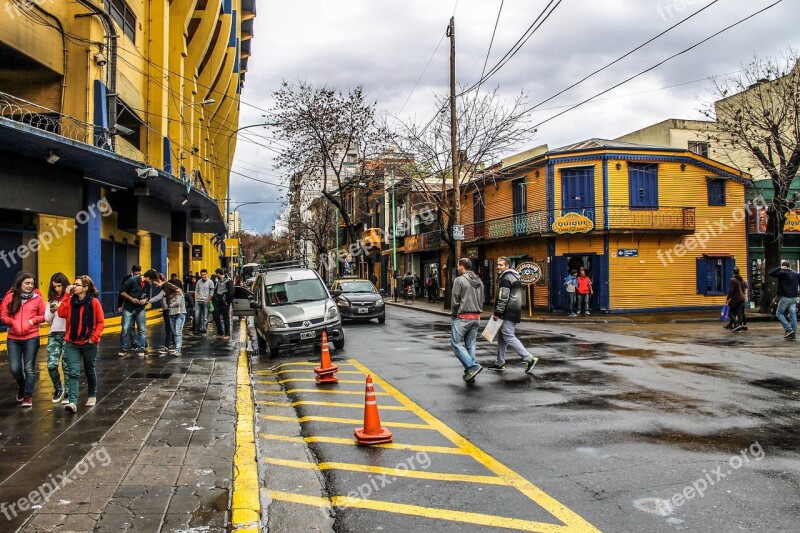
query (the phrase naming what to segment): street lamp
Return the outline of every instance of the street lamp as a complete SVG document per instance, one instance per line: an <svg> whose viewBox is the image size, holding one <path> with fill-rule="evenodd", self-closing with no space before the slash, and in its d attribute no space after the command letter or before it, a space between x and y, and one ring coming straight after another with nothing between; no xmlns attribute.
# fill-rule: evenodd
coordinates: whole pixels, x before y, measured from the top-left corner
<svg viewBox="0 0 800 533"><path fill-rule="evenodd" d="M284 202L276 201L254 201L250 202L233 202L239 204L233 210L232 214L226 219L229 225L232 217L235 221L236 212L239 208L247 205L266 204L270 204L274 203L281 204ZM230 205L229 201L228 208ZM243 231L242 229L238 231Z"/></svg>

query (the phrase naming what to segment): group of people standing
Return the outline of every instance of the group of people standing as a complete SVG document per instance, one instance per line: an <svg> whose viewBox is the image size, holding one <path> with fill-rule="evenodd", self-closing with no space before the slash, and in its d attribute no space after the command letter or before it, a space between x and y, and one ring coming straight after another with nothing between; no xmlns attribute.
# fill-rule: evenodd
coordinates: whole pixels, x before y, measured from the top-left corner
<svg viewBox="0 0 800 533"><path fill-rule="evenodd" d="M421 298L427 295L428 302L436 304L439 290L439 285L438 280L434 274L429 274L424 281L420 279L420 275L408 272L402 277L395 270L394 279L394 301L397 302L401 289L404 292L411 290L416 298Z"/></svg>
<svg viewBox="0 0 800 533"><path fill-rule="evenodd" d="M77 413L77 406L81 362L86 374L88 385L88 396L85 406L90 407L96 405L97 377L95 366L101 334L104 328L104 313L93 281L86 275L78 276L71 285L63 272L52 275L48 289L47 302L35 286L34 275L22 270L17 275L13 284L0 303L0 322L7 327L7 348L10 370L18 385L16 399L23 408L31 408L34 390L36 357L40 346L39 325L47 321L50 325L47 347L47 367L54 389L52 403L61 403L67 412ZM58 369L61 363L64 378L63 384Z"/></svg>
<svg viewBox="0 0 800 533"><path fill-rule="evenodd" d="M563 283L568 297L568 309L569 317L577 317L579 312L584 316L590 315L589 309L591 296L593 295L592 281L588 276L584 267L580 267L579 270L572 269L564 279Z"/></svg>

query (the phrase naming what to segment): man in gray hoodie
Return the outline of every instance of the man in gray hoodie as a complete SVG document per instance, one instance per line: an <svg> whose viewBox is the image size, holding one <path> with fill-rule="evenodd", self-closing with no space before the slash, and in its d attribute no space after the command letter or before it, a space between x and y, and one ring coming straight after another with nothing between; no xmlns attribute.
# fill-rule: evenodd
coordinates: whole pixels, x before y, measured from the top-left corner
<svg viewBox="0 0 800 533"><path fill-rule="evenodd" d="M472 270L472 263L467 257L458 260L457 268L459 275L453 282L451 314L453 318L451 326L451 345L456 356L465 368L463 380L471 383L484 368L475 361L475 350L481 312L483 308L484 290L482 281Z"/></svg>

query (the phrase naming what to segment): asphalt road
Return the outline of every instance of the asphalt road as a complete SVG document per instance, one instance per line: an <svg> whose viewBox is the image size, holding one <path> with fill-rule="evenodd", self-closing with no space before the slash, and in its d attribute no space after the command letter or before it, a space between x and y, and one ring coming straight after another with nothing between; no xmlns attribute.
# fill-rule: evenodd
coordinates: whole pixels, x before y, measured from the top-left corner
<svg viewBox="0 0 800 533"><path fill-rule="evenodd" d="M295 405L295 415L312 417L301 424L303 437L323 436L309 447L321 469L326 496L358 496L357 500L334 507L334 529L340 532L387 531L451 531L551 530L635 532L688 531L796 531L800 513L800 439L796 425L800 411L800 346L783 341L774 323L751 324L750 331L736 336L713 324L628 325L602 324L587 326L523 324L518 327L519 338L540 359L533 376L526 376L517 356L508 355L505 374L483 371L472 385L462 382L462 368L449 347L449 323L446 318L389 306L386 324L346 324L346 349L333 354L344 372L338 390L363 391L363 373L374 373L382 422L394 433L394 443L409 445L407 449L344 446L330 435L352 436L352 429L334 417L361 418L361 409L302 404ZM479 339L478 360L486 366L493 361L495 348ZM271 367L287 362L319 361L309 352L271 361ZM314 393L290 393L293 402L314 399ZM356 391L346 402L363 401Z"/></svg>

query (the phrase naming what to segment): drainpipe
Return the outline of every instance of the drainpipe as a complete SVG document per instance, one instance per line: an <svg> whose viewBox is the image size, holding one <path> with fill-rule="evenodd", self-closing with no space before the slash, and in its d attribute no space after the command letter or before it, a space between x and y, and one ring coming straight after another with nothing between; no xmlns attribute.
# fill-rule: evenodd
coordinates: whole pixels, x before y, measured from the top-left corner
<svg viewBox="0 0 800 533"><path fill-rule="evenodd" d="M108 92L107 97L108 101L107 105L108 109L108 144L113 152L114 146L114 125L116 124L117 110L117 43L118 35L111 16L103 9L95 5L88 0L75 0L80 4L90 10L92 14L99 17L104 28L108 42L109 58L108 56L107 78Z"/></svg>

